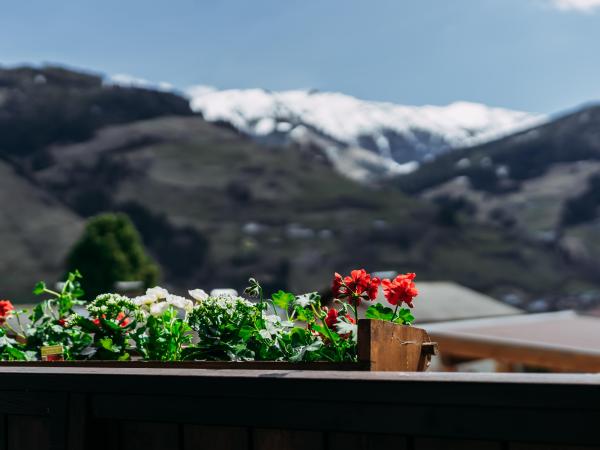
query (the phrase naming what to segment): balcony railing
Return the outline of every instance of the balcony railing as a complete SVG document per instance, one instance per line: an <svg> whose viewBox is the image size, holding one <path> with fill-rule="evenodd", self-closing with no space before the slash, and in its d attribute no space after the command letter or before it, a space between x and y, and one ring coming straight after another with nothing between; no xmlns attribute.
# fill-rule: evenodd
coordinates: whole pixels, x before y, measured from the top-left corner
<svg viewBox="0 0 600 450"><path fill-rule="evenodd" d="M502 450L543 449L600 448L600 375L504 374L333 372L132 368L2 367L0 372L0 449L17 450L67 449L71 450L154 449L166 450L229 449L243 450L330 449L493 449Z"/></svg>

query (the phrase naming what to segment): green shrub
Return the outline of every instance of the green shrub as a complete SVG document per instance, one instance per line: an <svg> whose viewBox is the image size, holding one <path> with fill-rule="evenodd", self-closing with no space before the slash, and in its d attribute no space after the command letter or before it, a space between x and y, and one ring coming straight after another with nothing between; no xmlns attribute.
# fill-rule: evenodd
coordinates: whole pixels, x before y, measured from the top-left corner
<svg viewBox="0 0 600 450"><path fill-rule="evenodd" d="M67 268L71 271L79 269L83 276L82 286L88 298L93 298L99 294L112 291L116 281L143 281L147 288L156 284L159 273L157 266L146 253L139 234L130 220L126 215L108 213L92 217L88 222L82 236L72 249L67 259Z"/></svg>

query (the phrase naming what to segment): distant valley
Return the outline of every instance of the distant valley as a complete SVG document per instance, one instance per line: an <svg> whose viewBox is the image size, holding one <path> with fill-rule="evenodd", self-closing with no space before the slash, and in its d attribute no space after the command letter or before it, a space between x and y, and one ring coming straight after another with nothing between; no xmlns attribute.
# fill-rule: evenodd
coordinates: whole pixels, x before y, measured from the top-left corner
<svg viewBox="0 0 600 450"><path fill-rule="evenodd" d="M281 287L299 290L329 285L330 273L364 265L369 270L417 271L419 279L451 280L526 306L544 298L551 309L559 298L591 298L600 287L600 279L591 261L594 249L584 255L563 239L593 233L596 213L566 224L563 219L567 202L595 203L595 185L588 181L596 169L578 161L593 161L598 147L595 109L566 123L589 123L588 131L551 121L535 129L488 142L489 138L511 132L503 126L522 128L528 120L545 122L545 118L519 113L501 127L487 125L463 134L465 140L451 141L430 135L403 157L399 146L388 154L365 141L344 141L303 119L302 126L315 134L309 143L276 136L264 140L251 131L200 110L198 105L172 92L107 83L104 77L55 67L0 69L0 169L2 177L0 240L4 250L0 257L0 294L21 301L29 300L30 285L40 277L57 280L62 276L64 254L78 237L86 218L104 211L124 211L132 217L150 251L162 268L163 282L178 292L194 286L242 288L250 273L262 279L267 288ZM547 192L545 176L559 173L561 200L542 214L527 213L537 220L547 216L549 225L534 226L532 219L509 225L520 220L518 194L537 201L534 193ZM384 167L401 167L418 155L419 167L403 177ZM581 189L573 189L571 170L580 170ZM488 211L493 204L508 211L501 213ZM326 144L334 141L338 159L327 156L336 152ZM469 149L454 149L454 145L471 145Z"/></svg>

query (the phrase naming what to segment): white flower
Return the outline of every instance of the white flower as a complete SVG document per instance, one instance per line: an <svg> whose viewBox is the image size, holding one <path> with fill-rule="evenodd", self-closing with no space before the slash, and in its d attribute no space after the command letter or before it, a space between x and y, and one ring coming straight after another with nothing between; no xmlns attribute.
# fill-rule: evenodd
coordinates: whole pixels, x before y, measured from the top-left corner
<svg viewBox="0 0 600 450"><path fill-rule="evenodd" d="M193 289L195 290L190 290L188 291L190 296L197 301L203 301L207 299L208 295L204 290L200 289Z"/></svg>
<svg viewBox="0 0 600 450"><path fill-rule="evenodd" d="M135 305L140 306L145 305L149 305L157 301L156 297L155 297L151 295L144 295L133 298L132 300Z"/></svg>
<svg viewBox="0 0 600 450"><path fill-rule="evenodd" d="M269 315L263 312L263 318L265 321L265 327L264 331L269 334L270 337L275 336L283 332L285 328L290 328L294 326L294 323L289 321L283 321L279 316L275 315ZM264 333L261 332L261 336L264 337Z"/></svg>
<svg viewBox="0 0 600 450"><path fill-rule="evenodd" d="M167 309L170 306L168 302L165 301L161 302L153 303L150 308L150 314L154 316L159 316L163 314Z"/></svg>
<svg viewBox="0 0 600 450"><path fill-rule="evenodd" d="M295 299L295 304L305 308L313 303L315 297L310 294L302 294L304 295L297 296Z"/></svg>
<svg viewBox="0 0 600 450"><path fill-rule="evenodd" d="M146 294L148 296L154 297L156 302L156 300L158 300L165 299L169 293L167 290L159 286L158 286L151 288L147 289Z"/></svg>
<svg viewBox="0 0 600 450"><path fill-rule="evenodd" d="M259 334L265 339L269 339L271 338L271 334L267 330L261 329L260 331L259 329Z"/></svg>
<svg viewBox="0 0 600 450"><path fill-rule="evenodd" d="M194 306L192 301L184 297L170 294L168 294L166 298L167 303L184 310L187 312L190 312Z"/></svg>
<svg viewBox="0 0 600 450"><path fill-rule="evenodd" d="M210 293L211 298L212 297L225 297L236 298L238 297L238 293L235 289L223 288L216 288L218 289L213 289Z"/></svg>

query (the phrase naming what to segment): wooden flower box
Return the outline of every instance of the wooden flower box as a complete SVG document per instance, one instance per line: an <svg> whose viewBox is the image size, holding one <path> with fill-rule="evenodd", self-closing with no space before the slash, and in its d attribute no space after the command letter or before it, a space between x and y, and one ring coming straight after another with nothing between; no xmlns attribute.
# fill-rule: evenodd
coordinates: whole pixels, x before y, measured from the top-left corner
<svg viewBox="0 0 600 450"><path fill-rule="evenodd" d="M6 366L39 366L127 368L172 368L270 370L311 370L398 371L414 372L426 370L432 355L437 352L437 344L432 342L426 331L420 328L396 324L379 320L361 319L358 324L358 362L316 362L296 363L276 361L186 361L168 362L135 360L122 362L97 360L81 361L35 361L31 362L13 361L5 361L0 364Z"/></svg>

